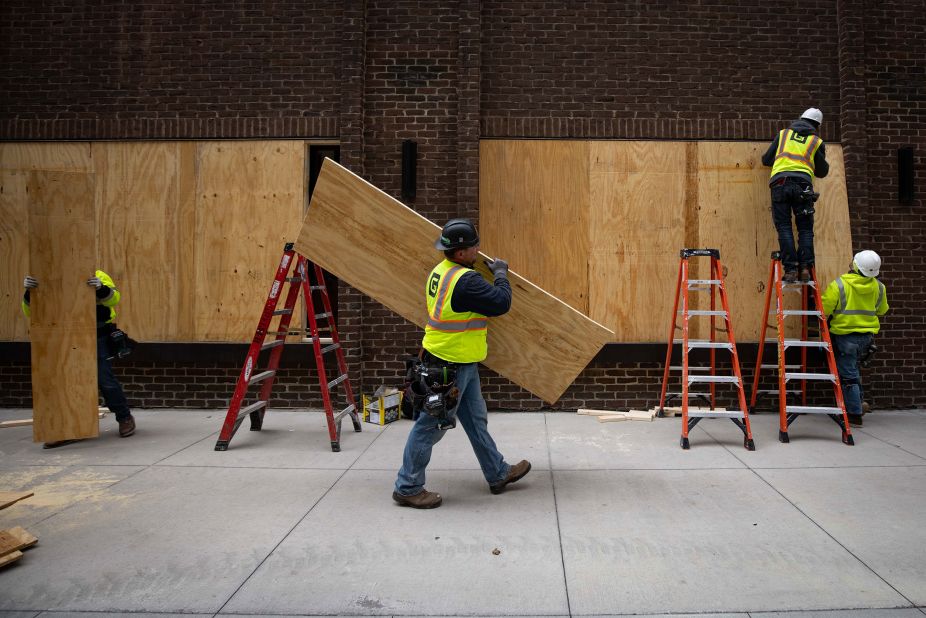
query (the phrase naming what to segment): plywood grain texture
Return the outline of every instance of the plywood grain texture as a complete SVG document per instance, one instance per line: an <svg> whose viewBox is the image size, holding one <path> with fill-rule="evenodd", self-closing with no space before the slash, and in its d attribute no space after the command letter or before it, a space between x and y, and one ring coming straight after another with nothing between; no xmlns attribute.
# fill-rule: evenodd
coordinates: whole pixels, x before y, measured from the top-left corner
<svg viewBox="0 0 926 618"><path fill-rule="evenodd" d="M426 275L443 256L432 247L441 228L329 159L324 164L296 245L297 250L346 282L422 328L427 316L424 297ZM508 314L491 320L488 335L489 356L483 364L550 403L555 402L613 333L513 272L510 277L513 291L512 309ZM478 270L487 276L489 272L480 261ZM372 253L368 247L380 248Z"/></svg>
<svg viewBox="0 0 926 618"><path fill-rule="evenodd" d="M40 281L40 287L31 296L31 340L33 400L33 439L38 442L94 437L98 435L95 306L95 295L85 282L95 272L95 253L94 175L80 172L32 171L27 184L31 273Z"/></svg>
<svg viewBox="0 0 926 618"><path fill-rule="evenodd" d="M252 142L205 142L198 145L197 160L195 220L196 242L193 251L197 289L195 320L195 339L203 341L246 341L252 337L285 243L294 241L303 215L305 187L305 148L302 141L256 141Z"/></svg>

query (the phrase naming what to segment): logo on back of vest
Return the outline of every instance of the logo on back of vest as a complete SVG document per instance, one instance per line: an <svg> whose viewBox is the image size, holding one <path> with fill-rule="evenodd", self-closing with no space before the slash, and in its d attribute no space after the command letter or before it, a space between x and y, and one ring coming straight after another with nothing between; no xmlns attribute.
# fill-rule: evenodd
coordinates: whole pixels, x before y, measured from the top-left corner
<svg viewBox="0 0 926 618"><path fill-rule="evenodd" d="M436 295L439 287L440 275L437 273L432 273L431 277L429 281L428 290L428 294L433 297Z"/></svg>

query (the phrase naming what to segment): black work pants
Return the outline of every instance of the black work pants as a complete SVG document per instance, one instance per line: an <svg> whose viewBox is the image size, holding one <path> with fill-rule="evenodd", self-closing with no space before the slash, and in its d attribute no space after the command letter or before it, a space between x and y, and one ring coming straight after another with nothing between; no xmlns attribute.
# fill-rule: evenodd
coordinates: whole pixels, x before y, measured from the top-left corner
<svg viewBox="0 0 926 618"><path fill-rule="evenodd" d="M812 187L809 182L795 178L786 178L783 183L777 182L771 187L772 217L778 236L781 259L785 271L796 271L799 266L811 266L815 263L813 243L813 228L814 218L813 214L803 214L804 209L813 206L813 202L806 202L801 196L805 188ZM798 236L796 249L792 223L792 212Z"/></svg>

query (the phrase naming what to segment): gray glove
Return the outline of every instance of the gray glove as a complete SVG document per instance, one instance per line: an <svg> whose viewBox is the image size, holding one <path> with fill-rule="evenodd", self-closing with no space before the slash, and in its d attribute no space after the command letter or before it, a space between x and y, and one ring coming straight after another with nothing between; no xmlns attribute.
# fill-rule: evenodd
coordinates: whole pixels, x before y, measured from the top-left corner
<svg viewBox="0 0 926 618"><path fill-rule="evenodd" d="M103 285L101 279L95 276L87 280L87 285L95 289L100 289Z"/></svg>
<svg viewBox="0 0 926 618"><path fill-rule="evenodd" d="M496 279L501 278L507 279L508 271L508 263L504 260L500 258L496 258L491 261L485 261L486 265Z"/></svg>
<svg viewBox="0 0 926 618"><path fill-rule="evenodd" d="M33 289L37 288L39 284L37 279L31 276L26 275L23 283L24 288L29 289Z"/></svg>

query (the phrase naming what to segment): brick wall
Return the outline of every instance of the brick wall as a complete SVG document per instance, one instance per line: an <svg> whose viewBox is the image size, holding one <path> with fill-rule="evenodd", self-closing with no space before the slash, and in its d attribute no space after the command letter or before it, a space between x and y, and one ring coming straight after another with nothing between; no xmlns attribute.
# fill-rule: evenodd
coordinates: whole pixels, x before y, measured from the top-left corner
<svg viewBox="0 0 926 618"><path fill-rule="evenodd" d="M338 137L342 163L399 199L402 140L418 141L417 196L408 205L437 222L456 216L478 217L478 150L480 138L766 139L810 104L824 109L823 138L844 144L855 250L871 247L882 254L892 310L880 340L885 350L866 376L867 396L879 406L926 405L923 393L922 290L924 157L926 150L926 59L916 43L926 32L926 1L812 0L771 4L757 0L641 3L486 0L349 0L322 2L239 2L230 8L198 2L79 3L11 0L0 4L0 139L275 138ZM362 377L364 391L399 379L403 357L417 349L421 331L355 290L343 285L338 298L341 326L353 375ZM132 401L145 405L216 405L227 400L239 364L204 360L193 364L134 361L117 367ZM558 403L557 408L651 405L661 380L660 363L647 356L615 356L594 361ZM545 407L542 401L487 371L483 389L492 408L531 410ZM0 365L1 405L28 405L28 362L13 360ZM912 206L897 204L896 148L914 147L918 197ZM304 366L284 371L278 405L318 405L318 397L304 388Z"/></svg>

